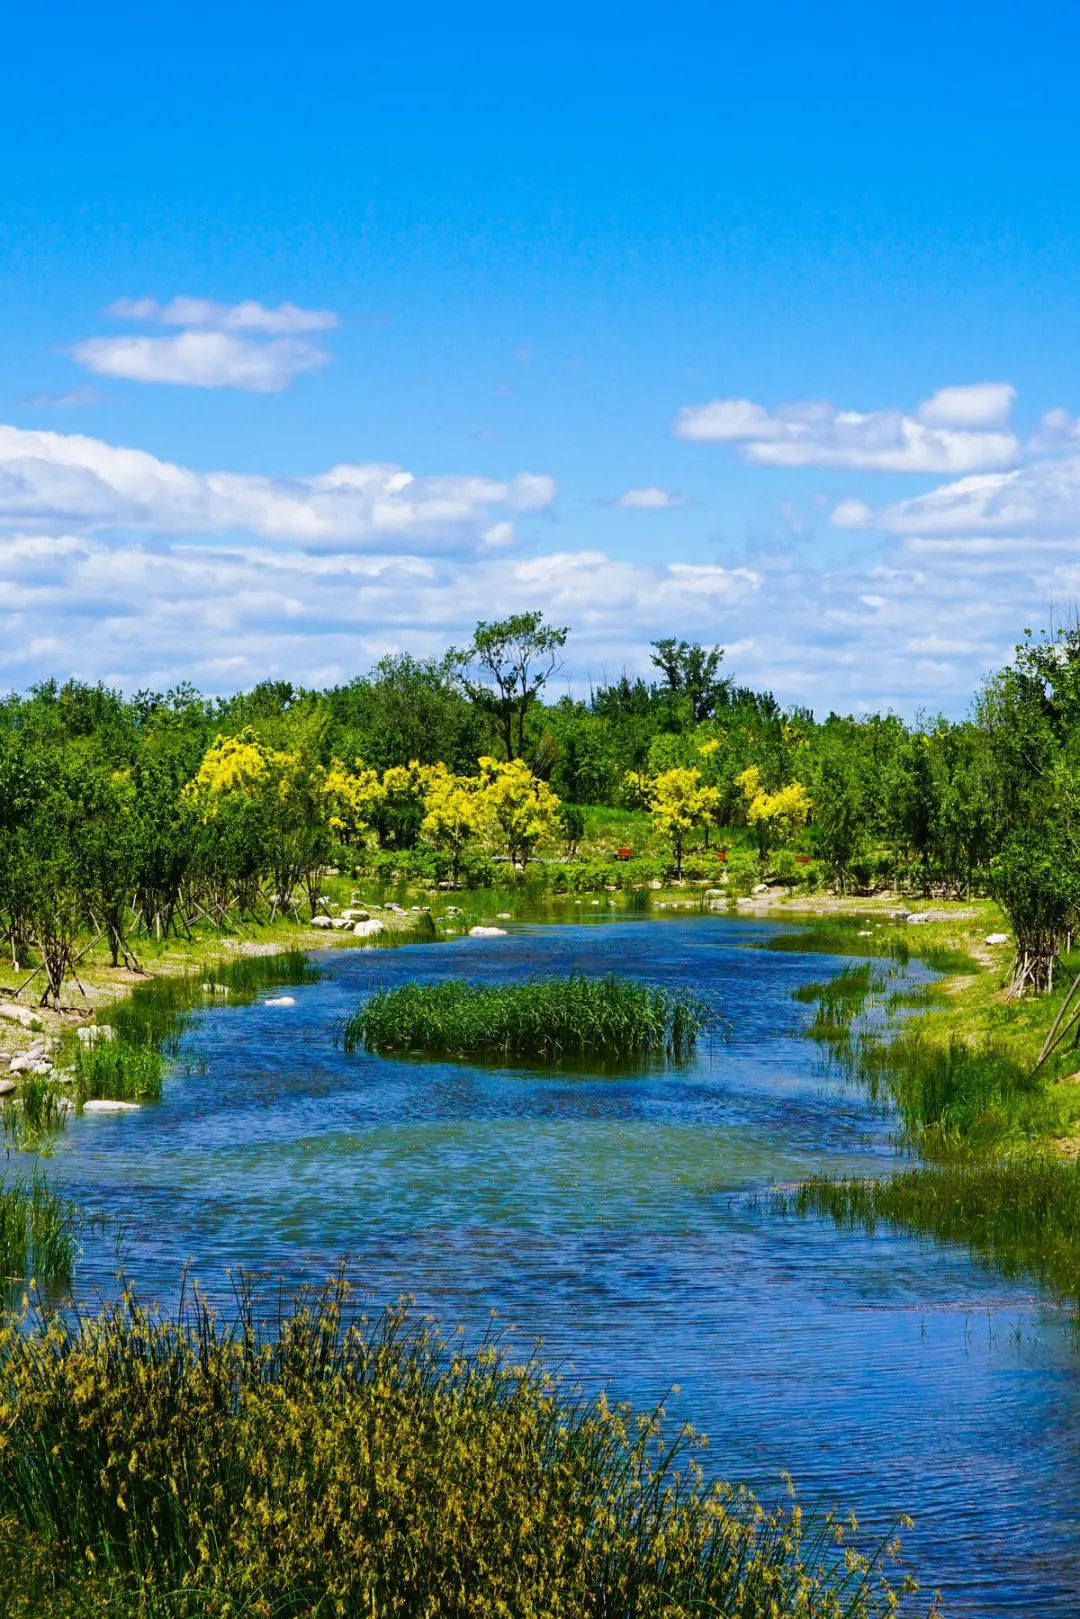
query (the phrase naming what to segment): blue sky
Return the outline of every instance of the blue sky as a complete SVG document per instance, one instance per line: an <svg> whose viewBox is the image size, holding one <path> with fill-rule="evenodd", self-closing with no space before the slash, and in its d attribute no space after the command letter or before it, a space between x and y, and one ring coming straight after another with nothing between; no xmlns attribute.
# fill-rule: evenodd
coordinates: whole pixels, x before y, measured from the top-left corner
<svg viewBox="0 0 1080 1619"><path fill-rule="evenodd" d="M0 162L0 682L18 689L48 674L163 686L183 677L222 692L271 674L310 682L350 678L388 649L433 650L466 636L473 621L535 604L574 629L566 676L577 684L647 664L649 639L667 632L725 644L737 675L822 710L886 705L957 712L1017 638L1080 598L1080 384L1076 381L1079 171L1072 77L1080 14L1060 4L884 8L720 5L328 6L46 6L5 16Z"/></svg>

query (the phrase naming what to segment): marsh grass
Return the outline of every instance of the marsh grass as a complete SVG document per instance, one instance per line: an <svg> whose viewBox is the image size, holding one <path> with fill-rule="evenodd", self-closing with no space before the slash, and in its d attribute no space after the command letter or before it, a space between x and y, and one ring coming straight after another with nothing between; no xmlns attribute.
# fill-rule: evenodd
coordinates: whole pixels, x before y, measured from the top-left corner
<svg viewBox="0 0 1080 1619"><path fill-rule="evenodd" d="M829 1514L804 1514L793 1501L763 1508L746 1491L704 1483L694 1436L662 1434L663 1411L640 1415L552 1380L534 1355L513 1362L491 1338L470 1351L399 1308L366 1320L340 1280L264 1320L249 1288L239 1288L235 1318L224 1323L196 1296L172 1320L145 1309L128 1294L96 1316L8 1317L0 1327L0 1399L6 1414L0 1484L0 1596L11 1619L81 1614L101 1619L252 1615L258 1619L394 1613L468 1619L499 1613L519 1619L654 1619L724 1614L729 1619L873 1619L909 1609L910 1581L890 1589L894 1538L860 1551L858 1533Z"/></svg>
<svg viewBox="0 0 1080 1619"><path fill-rule="evenodd" d="M11 1179L0 1175L0 1297L11 1298L32 1275L47 1283L68 1282L71 1277L78 1251L77 1237L78 1215L74 1205L53 1191L44 1175L38 1170L28 1179Z"/></svg>
<svg viewBox="0 0 1080 1619"><path fill-rule="evenodd" d="M6 1102L0 1112L6 1143L17 1150L49 1155L53 1138L66 1125L69 1105L62 1089L50 1076L27 1074L21 1079L16 1096Z"/></svg>
<svg viewBox="0 0 1080 1619"><path fill-rule="evenodd" d="M965 1245L975 1257L1011 1277L1028 1275L1076 1307L1080 1304L1080 1165L1051 1155L1033 1155L1002 1163L917 1167L878 1181L811 1179L792 1192L773 1195L775 1212L830 1215L839 1226L873 1231L880 1225Z"/></svg>
<svg viewBox="0 0 1080 1619"><path fill-rule="evenodd" d="M968 974L975 970L976 964L967 952L954 946L931 942L921 936L921 930L894 924L872 925L872 917L857 915L849 917L836 917L814 923L795 932L779 934L764 941L763 948L773 951L888 958L904 967L912 958L920 960L934 971L946 975Z"/></svg>
<svg viewBox="0 0 1080 1619"><path fill-rule="evenodd" d="M71 1072L75 1099L80 1106L91 1098L141 1102L160 1099L163 1086L163 1059L160 1051L149 1045L133 1045L119 1039L88 1045L79 1043L74 1047Z"/></svg>
<svg viewBox="0 0 1080 1619"><path fill-rule="evenodd" d="M412 983L376 993L348 1019L344 1033L345 1050L434 1053L456 1056L513 1057L554 1064L565 1058L606 1060L662 1057L676 1062L690 1055L705 1017L704 1003L686 991L673 992L610 975L596 979L574 974L566 978L549 977L502 986L451 980L439 983Z"/></svg>

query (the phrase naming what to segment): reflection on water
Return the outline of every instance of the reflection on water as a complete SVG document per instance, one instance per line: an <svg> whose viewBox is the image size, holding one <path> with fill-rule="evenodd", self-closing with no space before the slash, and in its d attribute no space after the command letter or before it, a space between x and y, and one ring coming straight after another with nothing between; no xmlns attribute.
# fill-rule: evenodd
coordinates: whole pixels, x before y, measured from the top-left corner
<svg viewBox="0 0 1080 1619"><path fill-rule="evenodd" d="M749 950L769 925L700 916L664 922L624 920L562 928L512 927L505 939L464 939L419 950L329 953L323 981L294 988L295 1006L218 1006L193 1020L163 1102L134 1116L75 1120L58 1144L56 1168L78 1200L125 1226L129 1269L144 1293L171 1300L185 1260L209 1289L222 1288L226 1266L260 1267L295 1283L320 1278L347 1252L355 1275L381 1299L409 1292L450 1326L484 1327L491 1309L524 1336L543 1335L547 1360L644 1405L679 1385L667 1408L710 1434L712 1466L771 1493L789 1468L805 1497L854 1506L876 1527L911 1509L919 1522L908 1543L926 1581L944 1586L948 1615L1079 1614L1077 1367L1069 1334L1016 1287L975 1267L963 1253L892 1235L836 1232L830 1223L781 1221L752 1206L746 1193L811 1172L870 1174L891 1160L890 1125L855 1088L822 1074L819 1049L801 1036L813 1012L790 998L795 986L838 971L837 959ZM730 1038L707 1040L690 1067L618 1080L345 1055L333 1038L342 1020L371 987L462 973L488 980L568 970L623 972L702 993L731 1024ZM81 1289L108 1288L114 1263L108 1242L93 1241L79 1274Z"/></svg>

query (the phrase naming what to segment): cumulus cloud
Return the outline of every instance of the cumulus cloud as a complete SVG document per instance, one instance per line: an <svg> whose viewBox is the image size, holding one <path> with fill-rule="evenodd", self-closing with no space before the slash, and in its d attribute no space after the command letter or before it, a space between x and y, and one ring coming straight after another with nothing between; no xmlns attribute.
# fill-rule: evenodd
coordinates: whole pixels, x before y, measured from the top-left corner
<svg viewBox="0 0 1080 1619"><path fill-rule="evenodd" d="M895 408L867 413L839 409L825 400L786 404L772 410L747 399L721 399L681 409L674 422L673 433L687 441L733 443L748 462L777 467L810 467L895 472L956 474L1011 466L1019 456L1020 443L1007 423L1015 393L1007 383L984 383L944 388L923 402L912 415Z"/></svg>
<svg viewBox="0 0 1080 1619"><path fill-rule="evenodd" d="M616 508L632 510L667 510L689 506L688 498L680 493L669 491L657 485L628 489L614 499L612 503Z"/></svg>
<svg viewBox="0 0 1080 1619"><path fill-rule="evenodd" d="M114 318L170 326L212 328L223 331L255 332L273 335L283 335L324 331L337 327L340 319L334 311L304 309L288 301L271 308L251 299L230 305L203 298L177 296L164 305L149 297L117 299L105 312Z"/></svg>
<svg viewBox="0 0 1080 1619"><path fill-rule="evenodd" d="M73 526L85 529L151 529L161 533L216 534L244 531L268 539L293 541L315 547L340 543L369 547L391 539L436 546L477 538L491 527L501 510L528 514L546 508L554 498L555 487L550 477L526 472L506 480L457 475L419 476L391 463L340 464L313 476L290 479L226 471L200 472L91 437L0 426L0 521Z"/></svg>
<svg viewBox="0 0 1080 1619"><path fill-rule="evenodd" d="M230 388L259 393L275 393L286 387L299 374L324 367L330 356L316 345L300 340L280 339L257 341L223 332L188 330L169 337L130 336L90 338L75 345L71 351L76 360L96 375L136 381L204 388Z"/></svg>

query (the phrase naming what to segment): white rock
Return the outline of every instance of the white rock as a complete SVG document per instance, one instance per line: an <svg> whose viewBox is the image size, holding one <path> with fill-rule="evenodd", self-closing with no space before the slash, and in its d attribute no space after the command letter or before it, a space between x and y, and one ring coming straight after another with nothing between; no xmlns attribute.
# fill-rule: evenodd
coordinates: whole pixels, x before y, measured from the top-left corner
<svg viewBox="0 0 1080 1619"><path fill-rule="evenodd" d="M361 909L351 908L344 910L341 914L342 918L350 922L365 921L369 919L370 914L367 909Z"/></svg>
<svg viewBox="0 0 1080 1619"><path fill-rule="evenodd" d="M663 886L662 880L655 878L650 881L649 887L653 890L661 890Z"/></svg>
<svg viewBox="0 0 1080 1619"><path fill-rule="evenodd" d="M460 908L453 906L447 906L444 913L448 917L460 915L461 913Z"/></svg>
<svg viewBox="0 0 1080 1619"><path fill-rule="evenodd" d="M2 1078L0 1081L0 1097L10 1096L16 1089L16 1082L9 1078Z"/></svg>
<svg viewBox="0 0 1080 1619"><path fill-rule="evenodd" d="M268 997L264 1003L266 1006L277 1007L290 1007L296 1004L295 998L291 996L281 996L279 997Z"/></svg>
<svg viewBox="0 0 1080 1619"><path fill-rule="evenodd" d="M984 942L988 945L1001 945L1009 942L1009 935L1005 933L991 933L985 937Z"/></svg>
<svg viewBox="0 0 1080 1619"><path fill-rule="evenodd" d="M92 1046L102 1042L113 1041L116 1037L115 1030L112 1026L104 1025L83 1025L76 1030L76 1037L79 1042L88 1046Z"/></svg>
<svg viewBox="0 0 1080 1619"><path fill-rule="evenodd" d="M857 936L862 937L872 937L872 930L858 930Z"/></svg>
<svg viewBox="0 0 1080 1619"><path fill-rule="evenodd" d="M53 1074L53 1064L46 1060L39 1060L34 1062L29 1071L34 1074L40 1076L45 1076Z"/></svg>
<svg viewBox="0 0 1080 1619"><path fill-rule="evenodd" d="M312 917L310 924L312 928L329 929L332 925L332 920L328 915L320 913Z"/></svg>
<svg viewBox="0 0 1080 1619"><path fill-rule="evenodd" d="M10 1060L9 1072L13 1074L19 1074L32 1071L37 1059L25 1053L19 1053Z"/></svg>
<svg viewBox="0 0 1080 1619"><path fill-rule="evenodd" d="M29 1007L6 1002L0 1002L0 1018L17 1023L26 1028L40 1027L40 1021Z"/></svg>
<svg viewBox="0 0 1080 1619"><path fill-rule="evenodd" d="M140 1104L120 1100L108 1099L90 1099L83 1104L83 1111L89 1113L122 1113L139 1110Z"/></svg>
<svg viewBox="0 0 1080 1619"><path fill-rule="evenodd" d="M768 891L768 885L763 882L755 885L751 891L755 894L760 894Z"/></svg>
<svg viewBox="0 0 1080 1619"><path fill-rule="evenodd" d="M717 888L707 888L705 891L705 897L722 897L722 890Z"/></svg>
<svg viewBox="0 0 1080 1619"><path fill-rule="evenodd" d="M508 920L512 919L512 913L496 913L499 920Z"/></svg>
<svg viewBox="0 0 1080 1619"><path fill-rule="evenodd" d="M341 931L351 928L353 924L350 918L343 916L342 917L334 918L331 925L334 930Z"/></svg>
<svg viewBox="0 0 1080 1619"><path fill-rule="evenodd" d="M469 931L471 937L486 937L505 936L507 930L497 927L477 925L472 927Z"/></svg>
<svg viewBox="0 0 1080 1619"><path fill-rule="evenodd" d="M356 922L353 926L354 935L362 937L375 935L384 930L384 923L375 917L366 920Z"/></svg>

